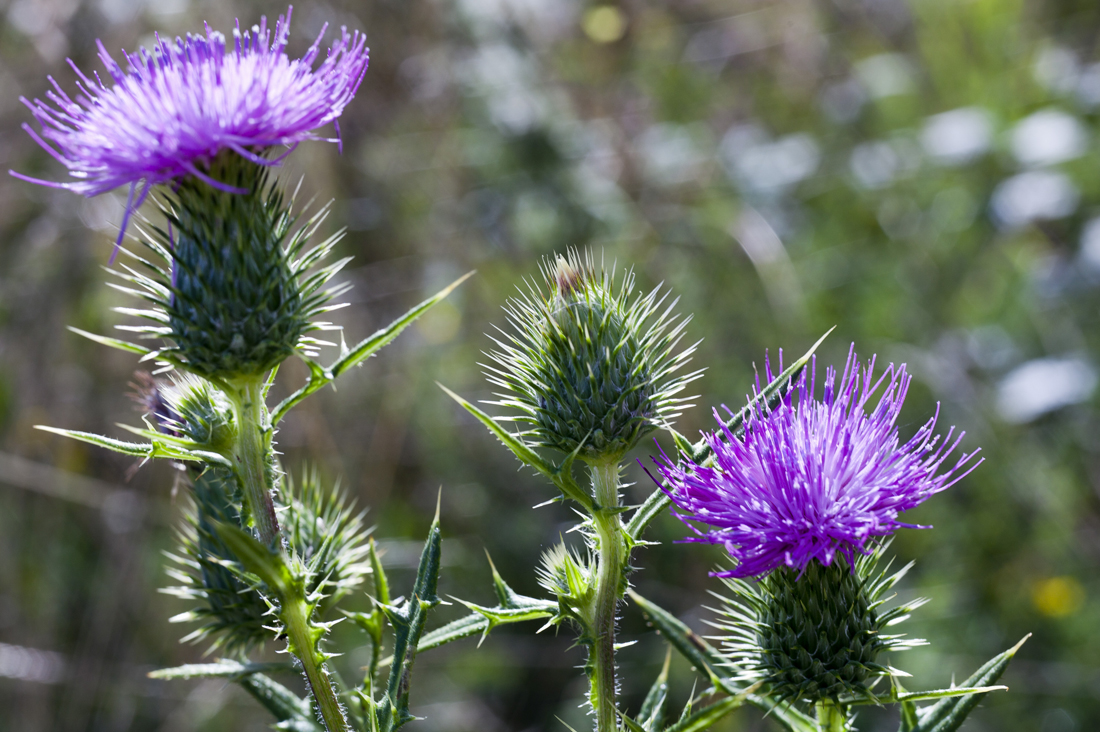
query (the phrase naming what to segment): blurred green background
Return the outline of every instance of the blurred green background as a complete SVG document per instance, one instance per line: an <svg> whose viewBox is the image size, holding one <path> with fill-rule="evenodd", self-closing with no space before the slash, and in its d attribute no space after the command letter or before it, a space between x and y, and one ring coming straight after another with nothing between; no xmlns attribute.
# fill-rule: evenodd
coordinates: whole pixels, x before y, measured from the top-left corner
<svg viewBox="0 0 1100 732"><path fill-rule="evenodd" d="M329 229L345 226L352 305L337 315L355 341L471 268L479 274L380 355L291 414L277 438L288 472L312 464L368 507L400 593L442 487L446 593L484 603L493 598L484 549L518 591L536 595L532 566L574 517L561 505L530 510L553 494L434 386L436 379L472 400L491 397L478 365L505 300L545 255L580 245L635 269L643 288L663 282L694 317L688 338L704 338L693 365L708 368L679 429L690 436L711 425L710 407L742 400L766 351L797 356L833 324L821 360L839 364L853 340L862 354L907 364L916 377L900 428L908 436L942 404L941 423L966 429L965 449L981 446L987 461L970 478L908 515L935 530L902 532L893 545L900 561L918 560L900 593L933 597L908 628L933 644L891 660L914 674L911 689L947 685L1029 632L1034 633L1005 678L1013 690L987 698L964 729L1063 732L1100 729L1100 415L1095 390L1100 349L1100 5L1080 0L629 0L605 6L564 0L377 0L302 4L295 11L291 52L302 53L326 22L367 31L373 59L361 91L341 120L345 148L305 143L287 162L287 181L305 176L302 199L336 200ZM153 668L201 660L204 648L177 643L188 629L166 620L188 606L158 592L187 493L168 464L143 465L32 429L36 423L122 435L115 424L140 419L126 393L137 363L65 331L66 324L105 334L125 319L108 311L123 300L103 283L125 193L88 200L3 176L0 187L0 731L262 730L269 722L248 696L221 681L165 683L145 678ZM241 0L0 0L0 156L4 167L57 180L63 171L18 128L32 118L17 99L45 95L50 73L69 91L76 78L64 58L96 70L95 38L113 50L151 43L153 30L172 35L280 14L282 5ZM416 664L412 702L419 730L542 730L585 729L580 648L533 625L499 629L477 650L473 639L425 654ZM673 543L686 529L667 516L651 532L662 545L638 551L638 590L704 631L718 549ZM632 607L625 607L620 634L641 641L621 653L624 705L636 709L665 652ZM336 635L349 671L366 660L355 629L342 627ZM772 723L749 709L721 724L721 730L768 730ZM858 720L862 730L895 730L894 711L868 710ZM681 663L673 666L676 701L683 703L695 678ZM640 500L653 486L634 464L629 500ZM291 362L281 372L279 390L304 379L304 366Z"/></svg>

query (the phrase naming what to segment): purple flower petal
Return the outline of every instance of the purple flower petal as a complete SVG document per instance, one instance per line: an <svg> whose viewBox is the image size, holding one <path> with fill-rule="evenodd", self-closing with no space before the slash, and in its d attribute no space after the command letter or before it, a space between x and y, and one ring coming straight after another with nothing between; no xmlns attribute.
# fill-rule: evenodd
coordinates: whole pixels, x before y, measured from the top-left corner
<svg viewBox="0 0 1100 732"><path fill-rule="evenodd" d="M812 559L828 566L839 552L852 559L856 552L867 553L868 540L889 535L899 527L924 528L898 521L899 514L959 481L982 461L971 462L977 451L962 455L950 469L940 471L965 434L951 429L943 439L933 433L939 411L906 443L900 444L896 422L911 379L904 366L890 365L876 381L873 357L863 370L853 349L838 384L834 368L827 371L822 401L814 398L816 376L804 371L795 386L772 412L758 407L745 422L744 438L737 438L724 426L706 437L715 454L712 467L685 462L675 464L665 455L654 461L671 488L667 491L681 520L699 522L710 527L706 532L688 524L698 535L687 540L723 545L737 562L735 568L718 576L753 577L783 566L803 570ZM875 392L883 393L869 414L867 409Z"/></svg>
<svg viewBox="0 0 1100 732"><path fill-rule="evenodd" d="M123 53L129 70L125 72L100 43L100 56L114 83L109 88L96 75L94 81L78 70L80 94L74 101L55 81L46 101L22 99L43 128L40 135L26 128L37 142L68 168L72 182L54 183L18 177L92 196L141 181L146 187L189 175L223 149L245 150L254 156L275 145L292 146L305 139L324 139L313 134L316 129L336 121L355 94L369 63L365 35L344 29L315 70L324 30L302 59L290 59L285 52L291 10L270 31L265 18L250 31L234 30L234 45L227 51L224 35L207 27L204 35L189 35L172 43L159 38L154 52Z"/></svg>

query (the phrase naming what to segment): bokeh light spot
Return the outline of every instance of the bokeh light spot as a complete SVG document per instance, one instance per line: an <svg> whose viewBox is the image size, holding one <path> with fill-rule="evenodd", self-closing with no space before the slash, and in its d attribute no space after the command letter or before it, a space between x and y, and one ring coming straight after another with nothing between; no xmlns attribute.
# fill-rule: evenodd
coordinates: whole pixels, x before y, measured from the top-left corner
<svg viewBox="0 0 1100 732"><path fill-rule="evenodd" d="M625 33L626 27L626 19L623 13L619 8L609 5L602 5L591 8L584 13L582 27L585 33L592 41L602 44L612 43L621 39Z"/></svg>
<svg viewBox="0 0 1100 732"><path fill-rule="evenodd" d="M1034 585L1032 591L1032 600L1035 607L1042 615L1054 618L1066 617L1076 612L1084 604L1085 592L1079 581L1070 576L1056 576L1037 581Z"/></svg>

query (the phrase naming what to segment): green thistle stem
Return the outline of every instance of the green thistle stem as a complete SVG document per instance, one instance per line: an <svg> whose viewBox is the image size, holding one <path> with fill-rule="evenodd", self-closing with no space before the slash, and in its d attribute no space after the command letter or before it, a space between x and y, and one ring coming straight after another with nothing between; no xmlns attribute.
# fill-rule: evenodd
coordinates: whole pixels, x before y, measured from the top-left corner
<svg viewBox="0 0 1100 732"><path fill-rule="evenodd" d="M598 541L598 569L593 628L592 667L590 701L597 716L597 732L613 732L617 729L616 696L615 635L617 605L625 589L622 579L626 552L619 515L615 510L619 505L619 464L617 459L591 465L591 473L594 496L599 507L594 513L593 519Z"/></svg>
<svg viewBox="0 0 1100 732"><path fill-rule="evenodd" d="M847 715L842 707L829 700L824 700L817 702L816 708L818 727L820 732L844 732L848 729L847 724Z"/></svg>
<svg viewBox="0 0 1100 732"><path fill-rule="evenodd" d="M300 661L312 695L328 732L348 732L349 727L328 674L323 665L323 661L315 649L315 643L309 621L309 612L303 600L287 601L280 617L284 623L290 646L295 652Z"/></svg>
<svg viewBox="0 0 1100 732"><path fill-rule="evenodd" d="M263 397L263 378L242 378L232 383L229 396L233 404L238 431L238 438L234 453L237 475L244 498L246 513L250 516L262 543L270 547L275 546L279 535L279 527L272 496L272 473L270 464L272 433L267 409Z"/></svg>

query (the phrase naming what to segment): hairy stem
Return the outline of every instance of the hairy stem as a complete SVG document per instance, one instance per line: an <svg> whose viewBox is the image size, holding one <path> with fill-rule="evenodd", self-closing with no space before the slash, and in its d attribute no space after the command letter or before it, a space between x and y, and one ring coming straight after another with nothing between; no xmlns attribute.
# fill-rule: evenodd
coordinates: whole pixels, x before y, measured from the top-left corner
<svg viewBox="0 0 1100 732"><path fill-rule="evenodd" d="M300 661L312 695L328 732L349 732L348 724L329 676L317 652L312 636L306 603L301 599L289 600L280 616L284 623L288 640Z"/></svg>
<svg viewBox="0 0 1100 732"><path fill-rule="evenodd" d="M237 477L240 484L247 512L251 517L261 542L270 547L274 546L279 536L279 527L272 496L271 445L272 431L266 406L263 397L263 380L259 378L237 380L234 384L230 396L234 408L238 433L234 455Z"/></svg>
<svg viewBox="0 0 1100 732"><path fill-rule="evenodd" d="M817 720L819 732L844 732L848 729L847 724L847 715L842 707L828 700L818 701L816 705Z"/></svg>
<svg viewBox="0 0 1100 732"><path fill-rule="evenodd" d="M619 463L613 460L591 466L593 490L598 507L593 516L598 542L598 571L593 623L592 672L590 698L597 720L597 732L613 732L617 729L616 698L615 635L617 605L624 592L623 573L626 552L619 515L615 510L619 505Z"/></svg>

